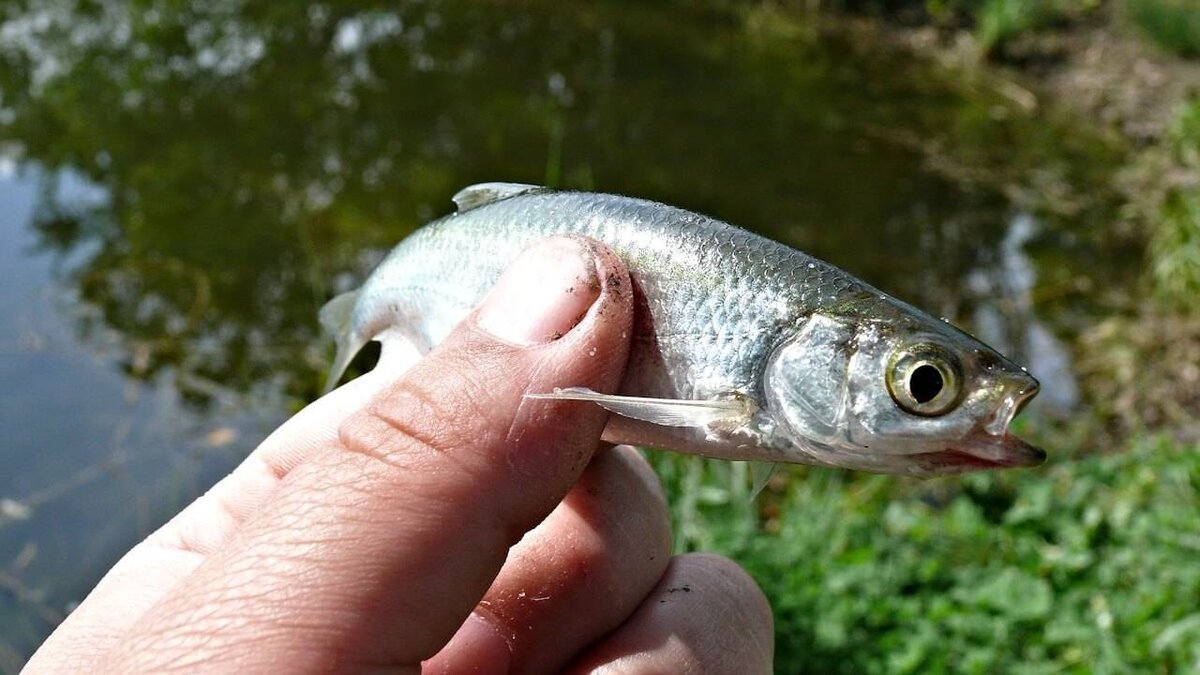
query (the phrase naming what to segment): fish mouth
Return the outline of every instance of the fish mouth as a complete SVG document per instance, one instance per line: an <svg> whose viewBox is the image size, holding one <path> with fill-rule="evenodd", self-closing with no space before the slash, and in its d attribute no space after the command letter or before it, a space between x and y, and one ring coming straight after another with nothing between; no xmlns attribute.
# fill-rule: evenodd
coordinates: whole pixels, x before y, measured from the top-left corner
<svg viewBox="0 0 1200 675"><path fill-rule="evenodd" d="M957 473L1002 468L1035 467L1045 462L1047 455L1045 451L1006 431L1000 434L992 434L980 428L954 443L944 450L916 455L923 469L936 474Z"/></svg>
<svg viewBox="0 0 1200 675"><path fill-rule="evenodd" d="M950 443L944 450L920 455L922 468L932 473L959 473L990 469L1031 467L1038 466L1045 462L1047 455L1045 451L1010 433L1008 427L1012 420L1038 394L1039 386L1037 380L1023 370L1010 375L1007 394L993 413L977 427L962 438Z"/></svg>

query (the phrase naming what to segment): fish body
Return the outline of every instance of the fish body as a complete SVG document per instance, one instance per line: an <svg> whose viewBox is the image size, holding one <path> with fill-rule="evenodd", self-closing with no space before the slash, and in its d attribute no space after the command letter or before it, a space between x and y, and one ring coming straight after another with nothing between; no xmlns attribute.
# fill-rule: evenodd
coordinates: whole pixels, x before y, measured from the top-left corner
<svg viewBox="0 0 1200 675"><path fill-rule="evenodd" d="M545 393L543 397L594 401L612 411L605 439L730 459L821 464L880 472L925 475L1039 463L1045 455L1007 433L1008 422L1037 390L1037 382L1015 364L960 330L894 298L830 264L769 239L707 216L643 199L494 182L470 187L455 195L459 211L429 223L398 244L354 294L333 300L322 317L341 345L332 381L367 340L381 339L387 360L395 342L418 354L432 349L468 314L522 250L543 237L566 234L586 236L604 243L625 261L635 288L635 318L627 376L614 395L571 389Z"/></svg>

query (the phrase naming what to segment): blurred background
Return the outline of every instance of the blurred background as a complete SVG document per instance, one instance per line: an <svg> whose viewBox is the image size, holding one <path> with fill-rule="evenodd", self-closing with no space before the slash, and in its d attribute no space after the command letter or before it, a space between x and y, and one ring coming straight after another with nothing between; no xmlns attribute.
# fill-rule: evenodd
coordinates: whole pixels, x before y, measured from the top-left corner
<svg viewBox="0 0 1200 675"><path fill-rule="evenodd" d="M779 673L1197 672L1200 666L1200 150L1200 2L1187 0L574 1L393 0L389 2L254 3L247 0L2 0L0 15L0 672L13 672L121 554L235 465L273 426L317 395L333 349L319 333L315 313L327 298L360 282L395 241L450 208L449 195L473 182L503 179L650 197L729 220L815 254L973 332L1031 368L1044 391L1018 422L1018 431L1050 450L1050 463L1036 470L922 481L799 467L783 471L753 500L741 465L650 453L670 493L678 549L720 550L745 565L765 589L776 611Z"/></svg>

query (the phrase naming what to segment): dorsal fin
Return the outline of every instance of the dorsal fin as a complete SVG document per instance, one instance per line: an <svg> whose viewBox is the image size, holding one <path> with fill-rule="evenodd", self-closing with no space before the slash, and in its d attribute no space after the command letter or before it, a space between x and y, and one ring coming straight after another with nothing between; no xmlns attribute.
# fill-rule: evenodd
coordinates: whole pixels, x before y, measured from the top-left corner
<svg viewBox="0 0 1200 675"><path fill-rule="evenodd" d="M521 194L550 189L543 186L519 183L497 182L486 182L472 185L464 188L456 193L452 198L457 207L458 212L464 212L477 207Z"/></svg>

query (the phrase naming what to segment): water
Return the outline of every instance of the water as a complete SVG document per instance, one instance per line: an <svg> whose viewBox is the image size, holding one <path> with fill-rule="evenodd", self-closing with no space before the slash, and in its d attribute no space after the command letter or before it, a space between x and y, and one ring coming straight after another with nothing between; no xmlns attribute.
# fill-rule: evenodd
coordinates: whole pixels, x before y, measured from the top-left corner
<svg viewBox="0 0 1200 675"><path fill-rule="evenodd" d="M1136 256L1099 235L1113 208L1109 182L1122 154L1102 137L1031 103L1029 93L930 65L870 34L769 11L595 3L531 3L503 8L475 2L398 2L385 12L315 4L303 11L281 5L162 3L134 16L116 2L85 13L68 2L0 10L0 148L6 158L0 178L0 382L0 566L0 670L12 670L124 550L230 468L280 419L317 393L332 351L318 333L316 311L326 298L359 280L388 247L419 224L449 209L449 195L473 181L504 180L588 188L654 198L727 219L809 251L937 314L970 326L1026 363L1044 380L1041 415L1069 415L1081 398L1069 364L1074 337L1104 302L1104 289L1121 288L1136 272Z"/></svg>
<svg viewBox="0 0 1200 675"><path fill-rule="evenodd" d="M76 289L62 282L66 270L91 259L91 251L61 258L44 250L44 240L31 226L47 185L44 175L0 176L0 373L9 390L0 400L0 589L0 669L11 670L135 539L155 527L222 475L283 415L277 399L268 407L251 398L248 411L237 406L240 396L226 394L224 403L217 394L202 412L190 408L181 396L173 372L142 382L129 379L123 366L130 356L121 335L92 324L95 309L81 300ZM69 178L57 181L55 200L94 205L101 196L96 190Z"/></svg>

